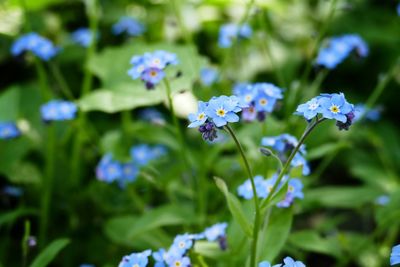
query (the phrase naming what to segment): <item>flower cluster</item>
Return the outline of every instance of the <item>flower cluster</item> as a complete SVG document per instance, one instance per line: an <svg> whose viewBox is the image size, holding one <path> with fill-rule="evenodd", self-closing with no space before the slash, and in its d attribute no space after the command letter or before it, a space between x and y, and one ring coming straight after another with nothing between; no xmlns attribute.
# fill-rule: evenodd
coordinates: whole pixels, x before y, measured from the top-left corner
<svg viewBox="0 0 400 267"><path fill-rule="evenodd" d="M239 98L250 106L242 110L242 119L246 121L253 121L256 119L263 121L268 113L270 113L274 110L277 100L284 98L282 94L282 89L270 83L258 83L252 84L240 83L235 85L233 89L234 94Z"/></svg>
<svg viewBox="0 0 400 267"><path fill-rule="evenodd" d="M160 50L150 53L146 53L140 56L132 56L130 63L133 65L131 69L128 70L128 74L134 79L140 78L144 82L147 89L153 89L165 76L164 70L167 66L172 65L178 65L178 60L175 54Z"/></svg>
<svg viewBox="0 0 400 267"><path fill-rule="evenodd" d="M252 30L250 26L247 24L239 25L231 23L227 24L225 24L221 26L219 33L219 36L218 43L221 48L228 48L232 46L233 42L237 39L241 39L250 38L252 34Z"/></svg>
<svg viewBox="0 0 400 267"><path fill-rule="evenodd" d="M76 30L71 34L71 36L72 40L77 44L78 44L84 47L89 47L92 42L93 38L98 37L96 36L94 37L92 32L90 29L86 28L80 28Z"/></svg>
<svg viewBox="0 0 400 267"><path fill-rule="evenodd" d="M328 69L333 69L339 64L344 61L354 50L358 56L362 57L366 57L368 54L368 46L361 37L355 34L348 34L342 36L334 37L330 39L327 45L320 50L316 60L316 65L322 66Z"/></svg>
<svg viewBox="0 0 400 267"><path fill-rule="evenodd" d="M11 48L12 55L17 56L27 51L31 52L42 60L47 61L54 57L58 53L60 49L54 45L51 41L45 38L34 32L23 35L14 42Z"/></svg>
<svg viewBox="0 0 400 267"><path fill-rule="evenodd" d="M395 246L392 249L390 257L390 264L393 265L400 264L400 244Z"/></svg>
<svg viewBox="0 0 400 267"><path fill-rule="evenodd" d="M145 29L144 25L133 18L129 17L121 17L118 22L113 25L112 28L112 33L115 35L119 35L125 33L130 36L139 36L143 34L145 30Z"/></svg>
<svg viewBox="0 0 400 267"><path fill-rule="evenodd" d="M176 236L171 246L167 250L162 248L152 253L150 249L139 253L133 253L127 256L124 256L118 267L130 267L134 266L145 267L149 264L149 259L148 258L151 254L155 262L155 267L191 267L191 262L189 256L188 258L189 250L193 247L195 242L202 239L205 239L210 242L218 241L222 249L226 249L226 233L227 223L219 223L207 228L206 228L204 232L199 234L190 234L186 233L181 235Z"/></svg>
<svg viewBox="0 0 400 267"><path fill-rule="evenodd" d="M285 259L284 257L284 261L283 265L281 264L277 264L272 266L273 267L306 267L306 265L300 261L296 261L290 257L286 257ZM259 262L259 267L271 267L271 264L269 262L265 261L260 263Z"/></svg>
<svg viewBox="0 0 400 267"><path fill-rule="evenodd" d="M162 146L156 146L152 147L148 145L144 144L139 144L141 145L133 146L130 150L130 154L131 158L130 161L122 163L115 159L113 157L111 153L105 154L100 161L96 168L96 175L99 180L109 183L116 181L123 188L127 183L135 181L139 172L140 167L147 165L151 161L156 159L166 154L166 149Z"/></svg>
<svg viewBox="0 0 400 267"><path fill-rule="evenodd" d="M264 146L270 147L278 152L278 156L282 162L286 162L287 158L291 152L298 144L297 138L289 134L281 134L283 135L268 137L263 137L261 141L261 145ZM304 157L306 154L305 144L301 145L299 150L291 161L290 166L295 168L296 167L302 166L302 174L305 176L310 174L310 169L308 163Z"/></svg>
<svg viewBox="0 0 400 267"><path fill-rule="evenodd" d="M377 107L369 109L363 104L356 104L354 110L355 108L354 113L355 117L354 118L354 122L358 121L363 119L371 121L377 121L380 119L381 115L381 107Z"/></svg>
<svg viewBox="0 0 400 267"><path fill-rule="evenodd" d="M21 135L21 132L17 126L14 122L0 122L0 139L10 139L18 137Z"/></svg>
<svg viewBox="0 0 400 267"><path fill-rule="evenodd" d="M326 119L334 119L338 122L336 124L340 130L347 130L352 124L354 120L355 116L355 112L354 105L347 102L343 93L335 94L322 94L312 99L306 103L298 106L294 114L304 116L306 120L311 120L319 114Z"/></svg>
<svg viewBox="0 0 400 267"><path fill-rule="evenodd" d="M288 189L285 198L276 205L281 208L286 208L290 206L293 202L295 198L303 199L304 197L302 190L303 186L300 180L296 178L289 179L286 176L280 183L277 189L278 191L284 184L288 180ZM256 189L257 197L263 199L267 198L271 191L277 179L277 174L268 179L264 179L264 177L260 175L254 176L254 181ZM250 179L247 179L243 184L238 187L238 195L248 200L254 197L253 193Z"/></svg>
<svg viewBox="0 0 400 267"><path fill-rule="evenodd" d="M243 107L244 109L248 105L235 96L229 96L221 95L223 96L215 97L211 98L208 102L198 101L198 110L196 114L189 114L188 118L191 122L188 127L191 128L199 127L199 131L201 132L204 139L212 141L217 138L216 129L217 127L221 127L226 125L229 123L238 122L239 120L238 112L242 111Z"/></svg>
<svg viewBox="0 0 400 267"><path fill-rule="evenodd" d="M52 121L56 121L71 120L75 118L78 109L76 104L72 103L74 102L59 100L52 100L41 106L40 110L42 119L46 122Z"/></svg>
<svg viewBox="0 0 400 267"><path fill-rule="evenodd" d="M202 70L201 68L200 77L201 83L206 86L210 86L215 83L218 79L219 78L219 74L217 70L213 68L203 68Z"/></svg>

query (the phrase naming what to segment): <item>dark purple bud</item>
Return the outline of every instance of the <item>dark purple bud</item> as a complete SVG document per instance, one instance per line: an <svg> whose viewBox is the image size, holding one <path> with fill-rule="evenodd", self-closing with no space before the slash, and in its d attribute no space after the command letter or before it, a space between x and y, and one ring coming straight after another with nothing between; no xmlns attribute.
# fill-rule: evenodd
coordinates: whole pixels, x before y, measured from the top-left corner
<svg viewBox="0 0 400 267"><path fill-rule="evenodd" d="M345 130L347 131L352 124L355 117L355 116L354 112L349 112L351 113L346 114L346 117L347 119L345 123L343 123L339 121L336 122L336 126L337 126L339 130Z"/></svg>
<svg viewBox="0 0 400 267"><path fill-rule="evenodd" d="M263 122L266 118L266 114L268 113L261 111L257 113L257 120L261 122Z"/></svg>
<svg viewBox="0 0 400 267"><path fill-rule="evenodd" d="M227 245L227 241L226 236L222 236L218 238L218 242L221 249L222 250L226 250L228 246Z"/></svg>

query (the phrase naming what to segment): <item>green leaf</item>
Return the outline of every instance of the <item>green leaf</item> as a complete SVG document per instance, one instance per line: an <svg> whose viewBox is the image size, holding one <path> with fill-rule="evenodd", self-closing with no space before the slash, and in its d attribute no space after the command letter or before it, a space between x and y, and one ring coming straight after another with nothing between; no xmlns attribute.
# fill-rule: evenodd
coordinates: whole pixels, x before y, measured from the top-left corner
<svg viewBox="0 0 400 267"><path fill-rule="evenodd" d="M61 0L36 0L32 1L24 1L25 8L29 10L38 10L46 8L48 6L60 3L63 1ZM21 6L21 1L19 0L10 0L10 4L13 6Z"/></svg>
<svg viewBox="0 0 400 267"><path fill-rule="evenodd" d="M16 121L18 118L19 108L20 96L20 92L19 87L14 86L5 90L0 96L0 121Z"/></svg>
<svg viewBox="0 0 400 267"><path fill-rule="evenodd" d="M165 88L163 84L158 85L154 90L146 90L142 81L138 80L132 80L127 72L131 67L129 60L134 55L140 55L146 52L157 50L165 50L177 54L179 61L178 66L169 66L167 69L167 76L171 78L170 82L172 93L176 93L185 90L191 90L193 82L198 78L201 66L205 64L205 59L199 56L194 46L189 46L175 45L166 43L156 44L148 44L140 42L135 42L120 47L108 48L99 54L93 57L88 66L92 73L100 78L102 82L102 88L94 91L82 98L79 102L80 108L84 111L91 111L96 110L111 113L132 109L137 107L150 106L161 103L166 100ZM177 78L175 77L178 71L182 72L181 76Z"/></svg>
<svg viewBox="0 0 400 267"><path fill-rule="evenodd" d="M298 248L306 251L319 253L329 255L337 258L341 257L340 245L338 241L336 236L326 238L322 238L316 231L310 230L306 230L302 231L299 231L291 234L289 240L290 243Z"/></svg>
<svg viewBox="0 0 400 267"><path fill-rule="evenodd" d="M286 209L274 209L271 215L267 229L264 236L261 234L259 238L262 240L261 244L259 247L262 251L260 252L261 260L266 260L272 262L279 253L283 247L289 235L292 226L293 214L292 209L288 208Z"/></svg>
<svg viewBox="0 0 400 267"><path fill-rule="evenodd" d="M237 198L236 196L229 192L227 187L224 181L218 177L214 177L215 182L217 186L224 195L226 199L228 206L229 209L233 217L238 223L241 227L241 228L247 236L251 237L252 235L252 227L248 220L248 219L243 210L242 204L240 202Z"/></svg>
<svg viewBox="0 0 400 267"><path fill-rule="evenodd" d="M307 197L304 202L316 203L325 207L348 208L356 208L361 206L364 204L373 202L380 193L379 189L365 186L353 187L339 186L341 187L324 187L312 190L306 192Z"/></svg>
<svg viewBox="0 0 400 267"><path fill-rule="evenodd" d="M70 240L65 238L61 238L63 239L58 239L49 244L34 260L30 267L43 267L48 266L48 265L57 255L63 248L69 244Z"/></svg>
<svg viewBox="0 0 400 267"><path fill-rule="evenodd" d="M324 144L310 150L307 154L307 158L308 160L312 160L317 159L323 157L328 154L334 153L342 149L349 147L349 144L345 142L341 141L343 142L332 143Z"/></svg>
<svg viewBox="0 0 400 267"><path fill-rule="evenodd" d="M220 258L226 255L221 249L218 243L219 242L214 242L202 241L200 240L195 242L194 249L195 252L206 257L212 258L215 259L222 259Z"/></svg>

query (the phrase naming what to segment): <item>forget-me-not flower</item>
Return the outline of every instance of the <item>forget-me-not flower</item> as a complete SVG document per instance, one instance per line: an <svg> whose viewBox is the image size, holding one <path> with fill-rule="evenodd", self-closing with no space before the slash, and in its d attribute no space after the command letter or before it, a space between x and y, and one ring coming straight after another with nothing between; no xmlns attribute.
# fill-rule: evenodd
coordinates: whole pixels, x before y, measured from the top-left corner
<svg viewBox="0 0 400 267"><path fill-rule="evenodd" d="M395 246L392 249L390 257L390 264L393 265L400 264L400 244Z"/></svg>
<svg viewBox="0 0 400 267"><path fill-rule="evenodd" d="M53 44L49 39L45 38L34 32L32 32L21 36L14 42L11 48L11 52L14 56L18 56L24 52L29 51L41 59L47 61L57 55L60 49Z"/></svg>
<svg viewBox="0 0 400 267"><path fill-rule="evenodd" d="M129 17L121 17L118 22L113 25L112 28L112 33L115 35L119 35L125 33L130 36L139 36L143 34L145 30L145 29L144 25L133 18Z"/></svg>
<svg viewBox="0 0 400 267"><path fill-rule="evenodd" d="M218 79L219 75L217 70L213 68L202 68L200 72L200 79L203 85L208 86L210 86L215 83Z"/></svg>
<svg viewBox="0 0 400 267"><path fill-rule="evenodd" d="M290 257L286 257L285 259L284 257L284 265L281 267L306 267L306 265L300 261L296 261Z"/></svg>
<svg viewBox="0 0 400 267"><path fill-rule="evenodd" d="M232 46L234 40L239 39L241 39L250 38L252 34L252 30L250 26L248 24L244 24L240 26L236 24L230 23L229 24L225 24L221 26L219 33L218 45L222 48L227 48Z"/></svg>
<svg viewBox="0 0 400 267"><path fill-rule="evenodd" d="M76 104L72 102L68 101L58 100L52 100L41 106L40 110L41 112L41 116L44 121L56 121L71 120L75 118L78 109Z"/></svg>
<svg viewBox="0 0 400 267"><path fill-rule="evenodd" d="M127 256L124 256L118 267L146 267L148 263L148 258L151 254L151 250L147 250L139 253L133 253Z"/></svg>
<svg viewBox="0 0 400 267"><path fill-rule="evenodd" d="M226 235L226 229L228 225L227 223L218 223L214 225L209 227L204 230L204 235L207 240L211 242L213 242Z"/></svg>
<svg viewBox="0 0 400 267"><path fill-rule="evenodd" d="M21 134L21 132L17 126L14 122L0 122L0 139L12 139L20 136Z"/></svg>
<svg viewBox="0 0 400 267"><path fill-rule="evenodd" d="M71 34L71 37L74 43L78 44L84 47L89 47L94 38L98 37L93 35L92 31L88 28L80 28L76 30Z"/></svg>

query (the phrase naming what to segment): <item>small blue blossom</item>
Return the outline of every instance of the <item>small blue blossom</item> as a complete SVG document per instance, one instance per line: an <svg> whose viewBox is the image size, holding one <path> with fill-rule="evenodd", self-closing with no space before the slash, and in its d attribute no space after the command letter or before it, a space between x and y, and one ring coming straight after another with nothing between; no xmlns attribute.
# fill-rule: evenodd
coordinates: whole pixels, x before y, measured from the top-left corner
<svg viewBox="0 0 400 267"><path fill-rule="evenodd" d="M165 263L167 254L166 253L165 249L162 248L157 251L153 252L152 256L155 261L155 263L154 267L166 267Z"/></svg>
<svg viewBox="0 0 400 267"><path fill-rule="evenodd" d="M268 196L268 186L265 181L265 180L262 175L258 175L253 178L255 184L257 196L261 198L264 198ZM254 196L250 179L247 179L243 184L238 187L238 195L246 199L252 199Z"/></svg>
<svg viewBox="0 0 400 267"><path fill-rule="evenodd" d="M11 51L12 55L17 56L27 51L31 52L42 60L47 61L54 57L58 53L60 49L54 46L54 44L49 40L45 38L34 32L32 32L21 36L12 44Z"/></svg>
<svg viewBox="0 0 400 267"><path fill-rule="evenodd" d="M267 261L262 261L264 262L260 262L258 267L271 267L271 264ZM277 265L273 265L272 267L280 267L283 265L279 264L275 264Z"/></svg>
<svg viewBox="0 0 400 267"><path fill-rule="evenodd" d="M210 118L217 127L221 127L229 123L237 122L239 121L239 117L236 113L242 110L242 107L239 102L237 98L233 96L230 97L222 95L224 96L216 97L212 98L208 103L208 105L205 111L206 115Z"/></svg>
<svg viewBox="0 0 400 267"><path fill-rule="evenodd" d="M121 164L121 173L120 182L123 187L126 183L127 183L135 181L139 173L139 169L133 163L129 162L130 163L125 163Z"/></svg>
<svg viewBox="0 0 400 267"><path fill-rule="evenodd" d="M155 157L154 153L153 148L146 144L141 144L139 145L133 146L130 150L130 154L134 163L135 164L139 166L147 165L149 162L150 161L154 159Z"/></svg>
<svg viewBox="0 0 400 267"><path fill-rule="evenodd" d="M205 237L208 241L213 242L217 240L222 237L225 237L226 233L225 232L228 225L227 223L219 223L205 229L204 234Z"/></svg>
<svg viewBox="0 0 400 267"><path fill-rule="evenodd" d="M318 98L314 98L304 104L299 105L296 110L296 114L304 116L307 120L311 120L313 118L319 113L321 112L321 108L322 109Z"/></svg>
<svg viewBox="0 0 400 267"><path fill-rule="evenodd" d="M362 57L366 57L368 54L368 47L364 40L359 36L355 34L348 34L331 38L326 46L320 49L316 59L316 64L324 67L328 69L334 69L339 64L344 61L354 50L358 56Z"/></svg>
<svg viewBox="0 0 400 267"><path fill-rule="evenodd" d="M23 191L20 187L12 186L5 186L2 191L4 194L15 197L19 197L23 195Z"/></svg>
<svg viewBox="0 0 400 267"><path fill-rule="evenodd" d="M207 86L211 86L213 84L217 81L219 76L218 71L213 68L202 68L200 72L200 79L203 85Z"/></svg>
<svg viewBox="0 0 400 267"><path fill-rule="evenodd" d="M144 25L133 18L129 17L121 17L118 22L113 25L112 28L112 33L115 35L119 35L125 32L127 35L132 36L139 36L143 34L145 30L145 29Z"/></svg>
<svg viewBox="0 0 400 267"><path fill-rule="evenodd" d="M208 103L202 101L198 101L198 110L196 114L191 113L191 114L188 115L188 117L191 123L187 126L190 128L193 128L198 127L204 124L208 118L205 112L207 112L206 111L208 104Z"/></svg>
<svg viewBox="0 0 400 267"><path fill-rule="evenodd" d="M383 206L387 205L390 201L390 197L387 195L382 195L378 197L377 197L375 201L375 203L381 206Z"/></svg>
<svg viewBox="0 0 400 267"><path fill-rule="evenodd" d="M18 128L17 125L13 122L0 122L0 139L6 139L4 140L11 139L21 136L21 132Z"/></svg>
<svg viewBox="0 0 400 267"><path fill-rule="evenodd" d="M165 120L164 115L156 109L154 108L145 108L139 112L139 116L142 120L147 121L153 124L160 125L164 125L166 121Z"/></svg>
<svg viewBox="0 0 400 267"><path fill-rule="evenodd" d="M397 14L399 17L400 15L400 3L399 3L396 8Z"/></svg>
<svg viewBox="0 0 400 267"><path fill-rule="evenodd" d="M151 254L151 250L147 250L139 253L133 253L127 256L124 256L122 260L119 264L118 267L146 267L148 263L148 258Z"/></svg>
<svg viewBox="0 0 400 267"><path fill-rule="evenodd" d="M185 234L181 235L177 235L174 240L172 246L176 248L180 255L184 255L188 249L189 250L193 245L193 241L188 234Z"/></svg>
<svg viewBox="0 0 400 267"><path fill-rule="evenodd" d="M290 257L286 257L284 260L284 265L281 267L306 267L306 265L300 261L296 261Z"/></svg>
<svg viewBox="0 0 400 267"><path fill-rule="evenodd" d="M137 79L140 77L145 83L147 89L153 89L165 76L164 70L167 66L172 65L178 65L178 60L175 54L160 50L150 53L146 53L140 56L132 56L130 63L133 65L131 69L128 70L128 75L130 75L132 79Z"/></svg>
<svg viewBox="0 0 400 267"><path fill-rule="evenodd" d="M93 34L91 30L87 28L80 28L76 30L71 34L71 37L74 43L78 44L84 47L89 47L93 40L93 38L95 38L98 36L93 36Z"/></svg>
<svg viewBox="0 0 400 267"><path fill-rule="evenodd" d="M356 104L354 108L354 116L355 114L354 122L364 119L371 121L377 121L380 119L381 115L381 109L380 107L376 107L371 109L369 109L363 104Z"/></svg>
<svg viewBox="0 0 400 267"><path fill-rule="evenodd" d="M121 177L123 172L122 169L121 163L115 160L113 160L112 154L108 153L103 156L96 168L96 175L99 180L104 182L111 183L115 181Z"/></svg>
<svg viewBox="0 0 400 267"><path fill-rule="evenodd" d="M302 191L303 186L302 182L298 179L296 178L292 178L294 179L289 179L288 184L288 190L284 200L283 200L278 203L277 202L277 207L284 208L286 208L290 206L293 202L295 198L303 199L304 197L304 195Z"/></svg>
<svg viewBox="0 0 400 267"><path fill-rule="evenodd" d="M247 24L240 26L236 24L231 23L229 24L225 24L221 26L219 33L219 38L218 43L221 48L227 48L232 46L234 40L237 39L246 39L250 38L252 34L252 30L250 26Z"/></svg>
<svg viewBox="0 0 400 267"><path fill-rule="evenodd" d="M68 101L56 100L52 100L41 106L40 110L42 119L47 122L48 121L58 121L71 120L75 118L77 110L78 110L77 105L72 102Z"/></svg>
<svg viewBox="0 0 400 267"><path fill-rule="evenodd" d="M390 265L393 265L400 264L400 244L395 246L392 249L390 257Z"/></svg>
<svg viewBox="0 0 400 267"><path fill-rule="evenodd" d="M78 267L95 267L95 265L91 264L82 264Z"/></svg>
<svg viewBox="0 0 400 267"><path fill-rule="evenodd" d="M190 257L184 256L177 256L170 258L167 263L169 267L189 267L191 266L191 262L189 258Z"/></svg>

